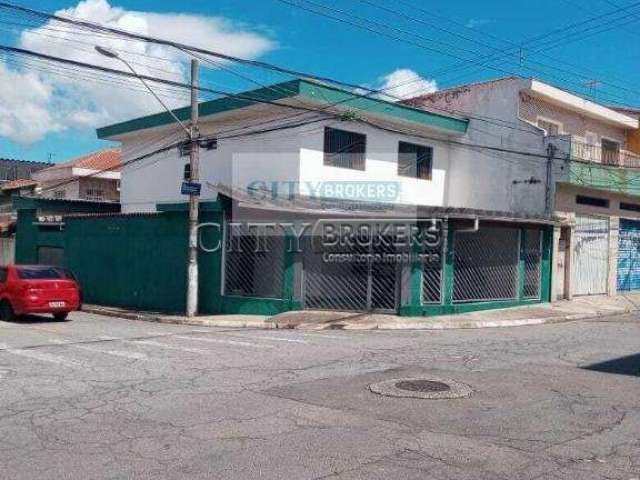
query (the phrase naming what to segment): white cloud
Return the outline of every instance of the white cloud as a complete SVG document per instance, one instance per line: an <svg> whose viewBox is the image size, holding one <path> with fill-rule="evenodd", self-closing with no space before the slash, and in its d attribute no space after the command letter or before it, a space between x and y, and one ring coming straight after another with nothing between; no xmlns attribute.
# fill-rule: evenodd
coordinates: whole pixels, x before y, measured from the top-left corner
<svg viewBox="0 0 640 480"><path fill-rule="evenodd" d="M49 104L51 97L51 90L49 86L41 81L34 73L22 73L11 70L0 62L0 136L8 138L22 144L29 144L39 139L48 132L59 130L61 127L52 116L49 111Z"/></svg>
<svg viewBox="0 0 640 480"><path fill-rule="evenodd" d="M424 78L411 69L402 68L395 70L379 79L379 88L384 90L384 98L391 100L406 99L434 92L438 89L436 80Z"/></svg>
<svg viewBox="0 0 640 480"><path fill-rule="evenodd" d="M11 67L0 63L0 135L24 144L37 141L50 132L74 128L91 128L158 111L160 107L155 99L147 93L139 80L122 78L112 81L95 72L74 69L70 71L57 65L30 61L19 67ZM224 18L195 15L130 11L110 5L107 0L83 0L73 8L57 11L58 15L83 19L117 28L215 50L226 54L248 58L255 58L274 48L274 42L264 35L250 31L247 27ZM178 50L160 45L127 40L101 34L90 34L72 27L50 22L38 28L23 31L19 41L20 47L56 56L117 69L126 68L120 61L100 56L93 48L95 43L117 51L132 64L138 73L184 82L188 79L188 57ZM159 86L153 87L171 107L187 104L188 92ZM42 70L31 69L36 63ZM66 75L54 75L54 70Z"/></svg>

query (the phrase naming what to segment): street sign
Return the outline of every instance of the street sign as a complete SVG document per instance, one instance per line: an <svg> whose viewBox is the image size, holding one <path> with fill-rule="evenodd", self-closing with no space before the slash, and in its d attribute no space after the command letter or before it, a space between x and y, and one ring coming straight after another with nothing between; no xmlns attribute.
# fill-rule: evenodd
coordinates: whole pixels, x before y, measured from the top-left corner
<svg viewBox="0 0 640 480"><path fill-rule="evenodd" d="M184 195L196 196L200 196L201 190L201 184L196 182L184 181L181 187L181 193Z"/></svg>

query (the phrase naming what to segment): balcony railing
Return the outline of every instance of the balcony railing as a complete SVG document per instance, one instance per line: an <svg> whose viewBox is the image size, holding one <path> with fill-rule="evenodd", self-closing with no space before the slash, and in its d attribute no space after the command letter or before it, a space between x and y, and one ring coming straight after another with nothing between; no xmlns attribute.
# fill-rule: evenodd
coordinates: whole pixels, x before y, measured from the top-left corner
<svg viewBox="0 0 640 480"><path fill-rule="evenodd" d="M598 163L609 166L633 168L640 168L640 155L634 153L627 150L614 148L608 148L602 145L590 144L571 137L571 158L575 160Z"/></svg>

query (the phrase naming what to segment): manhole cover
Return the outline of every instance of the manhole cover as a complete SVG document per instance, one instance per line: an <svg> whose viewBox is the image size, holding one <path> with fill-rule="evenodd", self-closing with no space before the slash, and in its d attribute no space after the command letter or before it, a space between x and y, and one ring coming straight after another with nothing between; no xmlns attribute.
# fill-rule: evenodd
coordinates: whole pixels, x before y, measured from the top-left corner
<svg viewBox="0 0 640 480"><path fill-rule="evenodd" d="M395 383L395 387L399 389L408 391L413 392L442 392L450 390L450 386L443 382L428 380L406 380Z"/></svg>
<svg viewBox="0 0 640 480"><path fill-rule="evenodd" d="M374 393L386 396L409 398L432 399L450 399L467 397L471 395L472 390L468 385L448 379L430 378L402 378L400 379L394 379L370 385L370 390Z"/></svg>

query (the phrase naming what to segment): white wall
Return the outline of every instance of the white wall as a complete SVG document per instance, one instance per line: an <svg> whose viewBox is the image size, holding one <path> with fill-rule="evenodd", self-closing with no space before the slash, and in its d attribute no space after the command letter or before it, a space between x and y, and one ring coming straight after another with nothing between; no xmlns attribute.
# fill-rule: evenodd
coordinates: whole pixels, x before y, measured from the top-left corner
<svg viewBox="0 0 640 480"><path fill-rule="evenodd" d="M202 200L215 199L216 192L211 186L220 183L242 189L264 185L271 190L277 181L281 194L287 194L290 186L295 184L294 193L309 195L319 183L328 181L345 182L361 181L397 183L399 194L397 203L443 206L446 195L447 171L449 167L449 150L447 145L439 141L430 141L389 132L360 124L343 122L322 122L295 128L232 139L219 139L217 151L200 150L200 177L202 184ZM188 198L180 194L184 164L188 162L188 157L179 158L177 148L124 166L121 179L121 199L123 212L154 211L156 203L184 202ZM323 166L324 129L326 125L367 134L366 171L360 171ZM433 170L432 181L397 176L398 143L401 140L434 147ZM124 163L145 153L176 141L180 135L174 131L168 133L158 129L128 136L123 139L122 152ZM211 125L203 124L202 135L212 135L232 129L233 125Z"/></svg>
<svg viewBox="0 0 640 480"><path fill-rule="evenodd" d="M515 213L544 214L545 201L546 159L469 147L452 146L446 201L447 206L494 210ZM434 95L422 103L426 108L433 107L472 116L467 136L463 140L471 144L488 145L507 149L534 152L544 156L545 152L544 138L541 131L518 118L519 93L526 83L524 79L506 79L500 81L468 86ZM503 123L492 119L501 119ZM481 115L488 118L481 120Z"/></svg>
<svg viewBox="0 0 640 480"><path fill-rule="evenodd" d="M450 167L448 146L440 141L431 140L393 133L358 123L338 123L332 122L330 126L366 135L366 165L364 171L334 167L324 165L324 129L301 138L301 167L300 171L301 193L307 195L312 194L321 182L379 182L383 188L385 183L396 184L398 195L394 203L418 205L443 206L445 201L445 190L448 171ZM433 147L432 180L410 178L398 175L398 141L402 141ZM391 197L385 194L369 197L370 201L389 202Z"/></svg>

